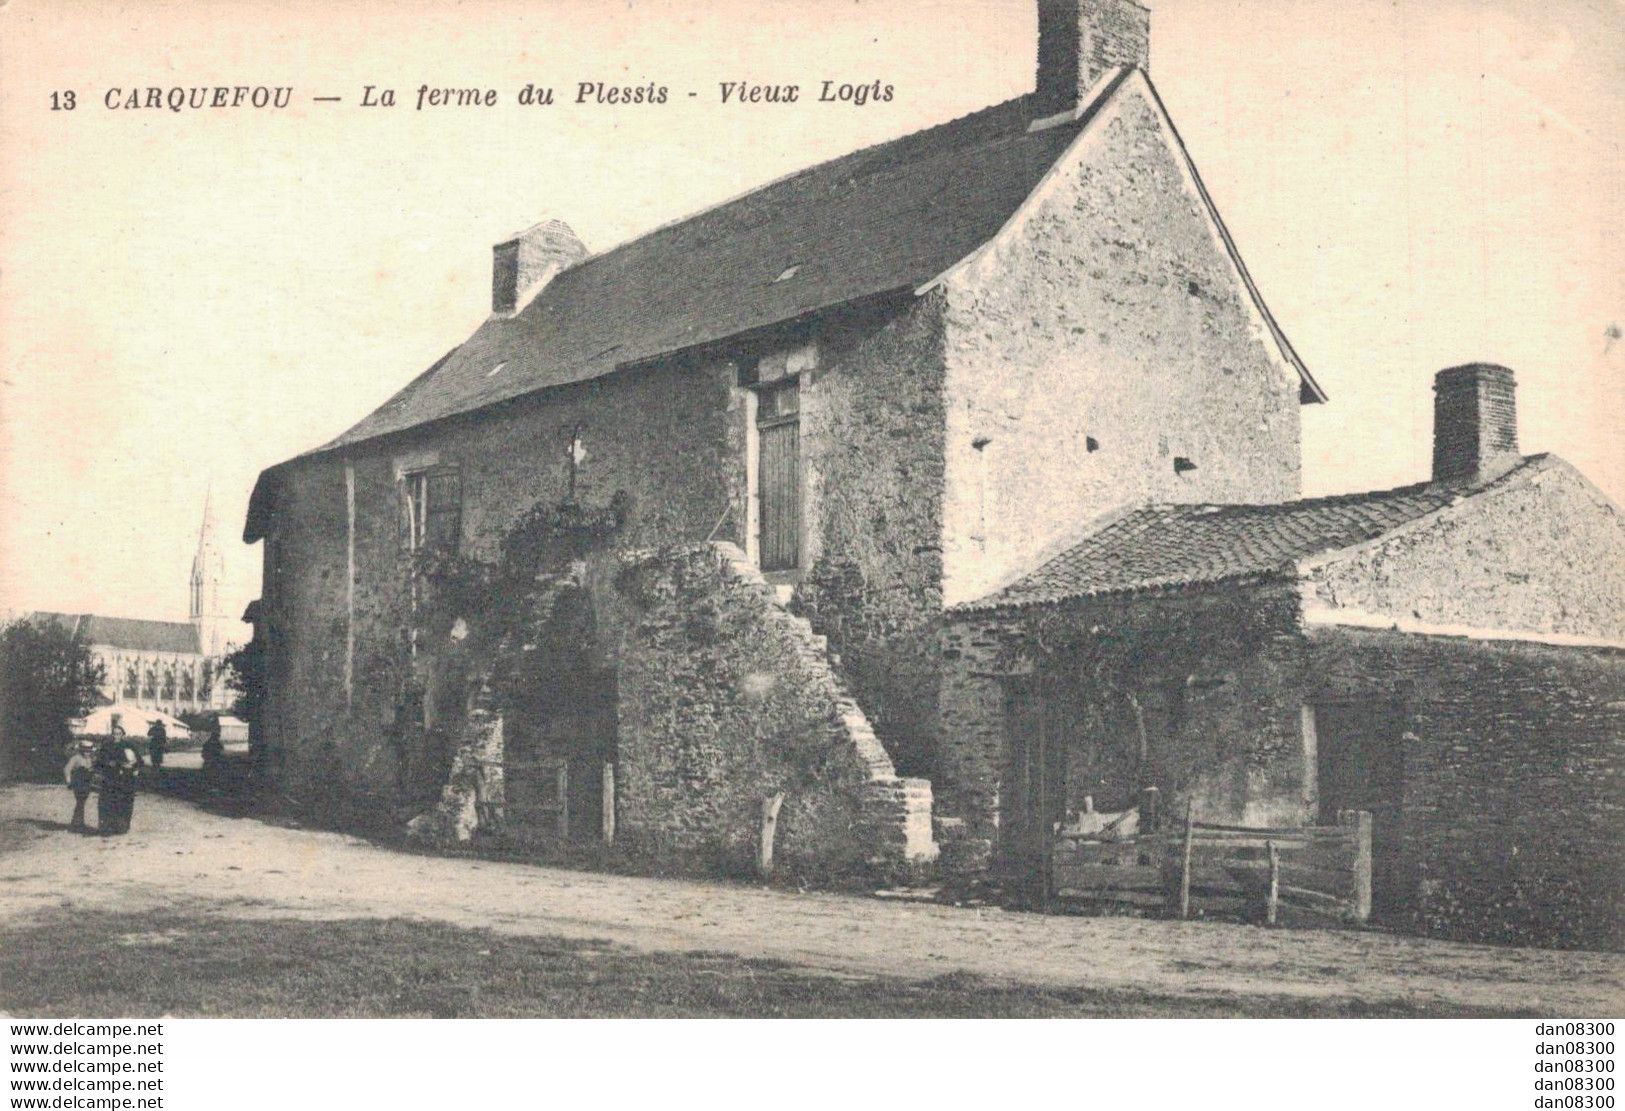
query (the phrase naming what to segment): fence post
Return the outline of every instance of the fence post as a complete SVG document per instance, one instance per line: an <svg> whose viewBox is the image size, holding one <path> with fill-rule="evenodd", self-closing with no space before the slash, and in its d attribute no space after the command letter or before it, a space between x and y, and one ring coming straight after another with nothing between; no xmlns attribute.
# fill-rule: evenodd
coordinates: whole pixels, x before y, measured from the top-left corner
<svg viewBox="0 0 1625 1111"><path fill-rule="evenodd" d="M783 792L779 792L763 800L758 860L758 872L762 879L770 878L773 870L773 856L777 817L785 797Z"/></svg>
<svg viewBox="0 0 1625 1111"><path fill-rule="evenodd" d="M615 770L613 762L605 762L603 766L602 783L602 838L606 846L612 845L614 840L616 819L615 806Z"/></svg>
<svg viewBox="0 0 1625 1111"><path fill-rule="evenodd" d="M1181 920L1187 919L1189 914L1191 865L1194 828L1194 801L1188 799L1186 813L1179 895L1179 916Z"/></svg>
<svg viewBox="0 0 1625 1111"><path fill-rule="evenodd" d="M1278 912L1280 865L1279 852L1275 841L1266 841L1268 856L1268 891L1265 912L1265 921L1268 926L1276 925Z"/></svg>
<svg viewBox="0 0 1625 1111"><path fill-rule="evenodd" d="M1339 815L1339 825L1352 828L1354 843L1354 896L1353 915L1356 921L1364 922L1369 920L1372 908L1372 815L1365 811L1341 811Z"/></svg>
<svg viewBox="0 0 1625 1111"><path fill-rule="evenodd" d="M1138 830L1142 833L1156 833L1160 826L1160 790L1154 786L1143 787L1140 793L1139 804Z"/></svg>
<svg viewBox="0 0 1625 1111"><path fill-rule="evenodd" d="M568 765L567 761L561 761L558 767L556 779L558 798L557 833L558 838L561 843L567 842L569 837L568 770Z"/></svg>

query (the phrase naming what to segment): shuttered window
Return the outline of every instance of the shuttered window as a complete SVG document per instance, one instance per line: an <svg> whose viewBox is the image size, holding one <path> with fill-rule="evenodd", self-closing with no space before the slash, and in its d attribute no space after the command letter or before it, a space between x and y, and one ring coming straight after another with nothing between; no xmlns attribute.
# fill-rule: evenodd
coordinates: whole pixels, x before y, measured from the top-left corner
<svg viewBox="0 0 1625 1111"><path fill-rule="evenodd" d="M798 383L791 381L759 391L757 413L759 464L759 539L760 565L764 571L794 570L799 566L800 506L799 423Z"/></svg>
<svg viewBox="0 0 1625 1111"><path fill-rule="evenodd" d="M404 539L410 551L424 550L455 553L460 547L462 496L460 472L453 466L407 473L404 478Z"/></svg>

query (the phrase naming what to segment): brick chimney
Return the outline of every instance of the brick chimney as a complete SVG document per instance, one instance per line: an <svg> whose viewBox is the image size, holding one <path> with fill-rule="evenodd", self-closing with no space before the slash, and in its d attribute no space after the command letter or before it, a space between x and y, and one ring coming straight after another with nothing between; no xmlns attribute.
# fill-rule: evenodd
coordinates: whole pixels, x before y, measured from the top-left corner
<svg viewBox="0 0 1625 1111"><path fill-rule="evenodd" d="M1476 363L1441 370L1435 377L1435 401L1433 475L1435 481L1468 478L1482 481L1498 477L1521 459L1518 446L1513 372L1504 366Z"/></svg>
<svg viewBox="0 0 1625 1111"><path fill-rule="evenodd" d="M586 258L589 252L569 226L558 220L547 220L533 226L513 239L493 246L492 312L499 314L511 314L522 308L559 272Z"/></svg>
<svg viewBox="0 0 1625 1111"><path fill-rule="evenodd" d="M1134 0L1038 0L1038 52L1034 118L1043 119L1079 109L1088 91L1104 73L1121 66L1149 67L1150 11Z"/></svg>

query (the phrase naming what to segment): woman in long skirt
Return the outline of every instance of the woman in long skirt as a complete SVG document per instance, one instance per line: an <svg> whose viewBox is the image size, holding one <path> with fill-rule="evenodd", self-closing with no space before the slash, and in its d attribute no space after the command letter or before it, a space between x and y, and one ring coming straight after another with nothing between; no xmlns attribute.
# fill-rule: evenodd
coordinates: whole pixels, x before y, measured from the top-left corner
<svg viewBox="0 0 1625 1111"><path fill-rule="evenodd" d="M100 785L98 807L98 829L105 834L122 834L128 832L132 821L138 775L141 762L139 754L125 738L122 731L115 726L115 732L102 746L97 755L97 768Z"/></svg>

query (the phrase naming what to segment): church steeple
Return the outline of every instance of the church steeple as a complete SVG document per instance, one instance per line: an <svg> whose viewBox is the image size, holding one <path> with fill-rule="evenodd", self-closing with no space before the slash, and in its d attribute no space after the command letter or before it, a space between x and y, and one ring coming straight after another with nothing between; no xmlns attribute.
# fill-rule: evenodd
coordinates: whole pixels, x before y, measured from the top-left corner
<svg viewBox="0 0 1625 1111"><path fill-rule="evenodd" d="M197 550L193 562L190 582L189 617L198 634L200 649L204 655L212 657L222 654L226 647L225 638L227 626L221 603L222 582L224 575L224 560L215 539L216 525L212 504L212 486L207 489Z"/></svg>

